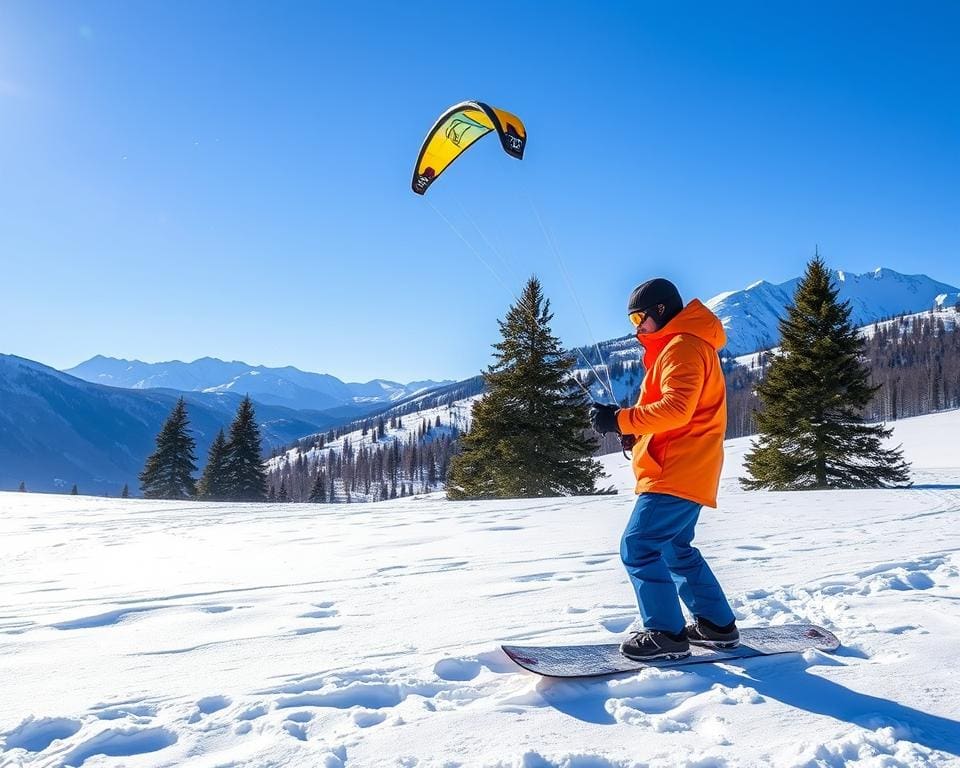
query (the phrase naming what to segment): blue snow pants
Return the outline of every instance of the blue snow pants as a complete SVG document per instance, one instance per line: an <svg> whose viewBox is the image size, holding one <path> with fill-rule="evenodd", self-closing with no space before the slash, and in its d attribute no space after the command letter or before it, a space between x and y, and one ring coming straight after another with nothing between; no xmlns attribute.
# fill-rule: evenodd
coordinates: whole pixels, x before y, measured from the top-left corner
<svg viewBox="0 0 960 768"><path fill-rule="evenodd" d="M638 497L621 542L621 558L634 588L644 628L679 633L685 624L677 594L692 614L722 626L734 621L735 617L716 578L698 550L691 545L701 505L675 496L645 492Z"/></svg>

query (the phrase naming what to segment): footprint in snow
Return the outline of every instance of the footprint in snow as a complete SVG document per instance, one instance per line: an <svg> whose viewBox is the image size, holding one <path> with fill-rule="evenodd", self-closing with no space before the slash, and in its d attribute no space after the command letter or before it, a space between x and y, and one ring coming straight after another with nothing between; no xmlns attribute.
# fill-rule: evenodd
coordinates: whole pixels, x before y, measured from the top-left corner
<svg viewBox="0 0 960 768"><path fill-rule="evenodd" d="M333 608L335 604L332 600L312 604L313 610L298 614L298 618L307 619L325 619L335 617L339 615L339 611ZM293 636L307 635L322 632L340 630L340 625L322 625L320 626L308 627L295 629L289 634Z"/></svg>
<svg viewBox="0 0 960 768"><path fill-rule="evenodd" d="M61 622L57 622L49 625L53 628L60 630L68 630L94 628L115 625L127 617L134 614L160 610L163 606L139 606L137 607L120 609Z"/></svg>
<svg viewBox="0 0 960 768"><path fill-rule="evenodd" d="M196 723L208 715L224 709L232 703L228 697L216 695L202 698L196 702L196 709L186 721L190 723Z"/></svg>
<svg viewBox="0 0 960 768"><path fill-rule="evenodd" d="M356 708L351 712L351 717L356 726L363 728L367 728L384 722L387 718L387 714L379 710L373 710L362 708Z"/></svg>
<svg viewBox="0 0 960 768"><path fill-rule="evenodd" d="M282 726L287 733L301 741L307 741L306 731L303 725L299 723L290 721L285 721Z"/></svg>
<svg viewBox="0 0 960 768"><path fill-rule="evenodd" d="M557 577L557 572L541 572L539 573L528 574L512 578L513 581L518 582L544 581L553 579Z"/></svg>
<svg viewBox="0 0 960 768"><path fill-rule="evenodd" d="M249 708L237 716L239 720L248 721L260 718L267 714L269 708L265 705L257 705Z"/></svg>
<svg viewBox="0 0 960 768"><path fill-rule="evenodd" d="M57 740L66 739L76 734L80 729L82 725L80 721L67 718L36 718L30 716L14 729L4 735L3 746L3 751L19 748L33 753L41 752Z"/></svg>
<svg viewBox="0 0 960 768"><path fill-rule="evenodd" d="M299 618L316 618L316 619L333 617L338 615L338 610L327 608L317 610L299 614Z"/></svg>
<svg viewBox="0 0 960 768"><path fill-rule="evenodd" d="M177 742L177 733L161 727L152 728L109 728L82 742L63 758L62 765L72 768L78 768L88 759L97 755L116 757L132 756L159 751Z"/></svg>

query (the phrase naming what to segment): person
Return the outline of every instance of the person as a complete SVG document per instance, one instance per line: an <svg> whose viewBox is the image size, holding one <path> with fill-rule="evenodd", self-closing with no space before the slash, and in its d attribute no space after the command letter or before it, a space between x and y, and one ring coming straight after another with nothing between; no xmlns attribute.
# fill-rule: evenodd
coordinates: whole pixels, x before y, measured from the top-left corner
<svg viewBox="0 0 960 768"><path fill-rule="evenodd" d="M629 297L628 314L644 351L645 374L636 406L627 408L595 404L590 412L593 426L598 433L616 432L621 436L635 436L631 462L636 479L635 493L639 494L621 541L621 557L635 591L643 626L623 641L619 650L629 658L643 660L683 657L690 654L690 643L717 648L733 648L740 643L735 617L718 581L697 548L691 546L701 507L716 507L726 422L725 383L718 352L727 341L720 320L696 298L684 306L677 288L667 279L656 278L639 285ZM685 625L680 599L694 616L691 624Z"/></svg>

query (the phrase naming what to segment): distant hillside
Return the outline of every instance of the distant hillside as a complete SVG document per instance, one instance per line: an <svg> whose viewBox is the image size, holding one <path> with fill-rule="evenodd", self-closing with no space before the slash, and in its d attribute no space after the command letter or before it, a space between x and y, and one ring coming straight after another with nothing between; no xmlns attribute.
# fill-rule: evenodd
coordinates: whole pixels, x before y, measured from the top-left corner
<svg viewBox="0 0 960 768"><path fill-rule="evenodd" d="M132 493L139 494L137 476L153 447L156 434L181 393L162 389L137 391L93 384L24 358L0 354L0 489L14 489L24 480L29 490L46 491L68 490L76 482L83 493L116 495L127 482ZM259 404L256 409L267 450L339 423L336 417L321 412L295 411L288 408ZM191 428L198 445L198 465L202 467L208 447L219 429L230 424L241 396L233 393L186 393Z"/></svg>
<svg viewBox="0 0 960 768"><path fill-rule="evenodd" d="M98 355L64 372L90 382L132 389L166 388L184 391L248 394L255 402L297 409L325 410L337 407L354 406L355 414L403 399L417 393L450 383L446 381L416 381L405 384L379 379L363 383L346 383L331 375L305 372L291 366L275 368L251 365L238 361L228 362L207 356L189 363L178 361L153 363L105 357Z"/></svg>
<svg viewBox="0 0 960 768"><path fill-rule="evenodd" d="M953 306L960 298L960 288L934 280L924 275L906 275L889 269L879 268L870 273L854 274L840 270L833 270L834 283L839 289L839 300L851 302L851 321L857 326L864 326L886 318L929 310L934 306ZM778 323L792 299L800 278L795 278L780 284L772 284L761 280L742 290L719 294L704 303L723 321L727 335L726 353L736 356L777 345L779 341Z"/></svg>

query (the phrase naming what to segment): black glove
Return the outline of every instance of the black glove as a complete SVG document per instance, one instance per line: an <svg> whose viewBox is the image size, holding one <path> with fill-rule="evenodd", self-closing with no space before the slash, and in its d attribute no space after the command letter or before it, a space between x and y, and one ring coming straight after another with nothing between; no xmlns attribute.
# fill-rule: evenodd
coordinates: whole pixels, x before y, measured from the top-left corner
<svg viewBox="0 0 960 768"><path fill-rule="evenodd" d="M631 452L637 441L637 436L632 434L621 434L620 439L622 450L624 453Z"/></svg>
<svg viewBox="0 0 960 768"><path fill-rule="evenodd" d="M590 416L592 425L596 432L603 435L609 432L613 432L620 433L617 421L617 414L620 409L618 406L594 403L591 408Z"/></svg>

